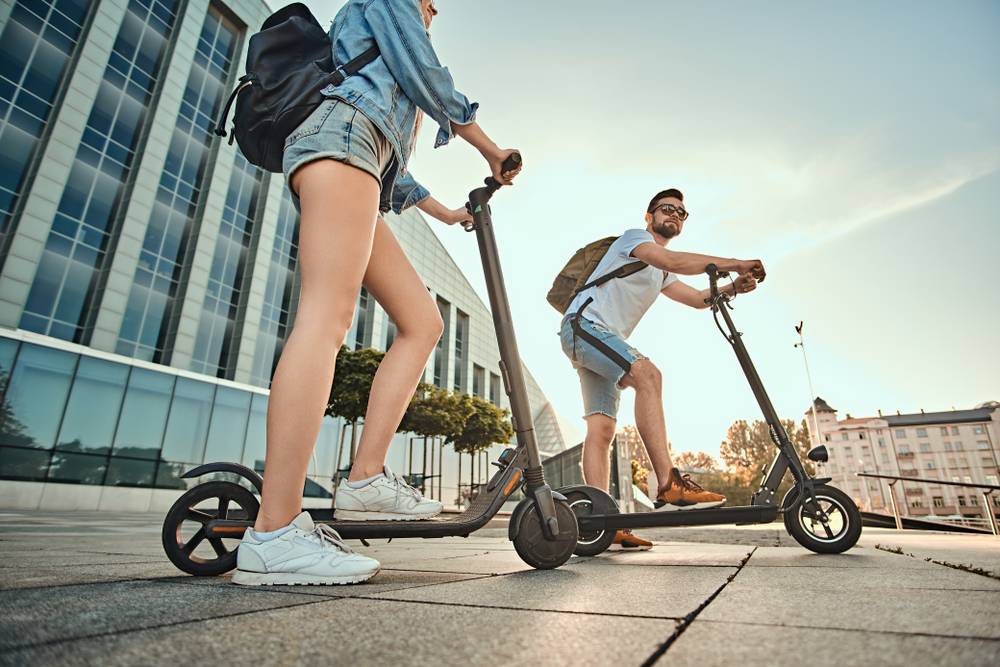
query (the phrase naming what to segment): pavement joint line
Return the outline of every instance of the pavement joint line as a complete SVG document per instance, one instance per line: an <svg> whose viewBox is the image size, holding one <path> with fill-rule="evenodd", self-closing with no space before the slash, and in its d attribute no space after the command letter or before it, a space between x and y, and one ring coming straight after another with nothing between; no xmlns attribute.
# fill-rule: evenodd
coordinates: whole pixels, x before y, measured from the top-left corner
<svg viewBox="0 0 1000 667"><path fill-rule="evenodd" d="M283 610L332 602L337 602L354 598L326 597L325 598L278 606L265 609L256 609L217 616L209 616L205 617L139 627L116 631L110 631L75 637L61 638L17 646L4 649L0 649L0 655L13 652L34 649L68 643L105 637L111 637L196 623L203 623L223 619L227 619L250 615Z"/></svg>
<svg viewBox="0 0 1000 667"><path fill-rule="evenodd" d="M277 585L269 586L244 586L240 588L248 592L261 593L276 593L304 595L327 598L349 598L362 597L357 595L330 595L317 592L317 589L355 590L364 584L339 586L297 586L291 585L281 586ZM491 576L479 574L462 579L453 581L428 582L415 584L403 584L383 592L388 593L431 586L465 582L488 578ZM198 584L191 580L195 577L178 577L173 579L159 578L148 580L164 583L174 583L191 586L209 586L209 584ZM221 587L235 586L230 582L220 581L217 585ZM376 595L380 593L371 593L368 595Z"/></svg>
<svg viewBox="0 0 1000 667"><path fill-rule="evenodd" d="M920 632L910 632L894 630L885 630L865 628L853 628L819 627L813 625L806 625L752 622L733 620L703 620L699 623L712 624L730 624L745 625L769 628L786 628L805 629L815 631L821 631L880 634L904 637L912 637L916 636L940 639L964 639L980 641L1000 642L1000 637L988 637Z"/></svg>
<svg viewBox="0 0 1000 667"><path fill-rule="evenodd" d="M758 547L754 547L752 551L743 559L735 571L703 602L694 610L683 617L675 628L673 632L660 647L643 662L641 667L650 667L662 657L664 656L672 645L694 621L697 617L736 577L743 569L756 551Z"/></svg>
<svg viewBox="0 0 1000 667"><path fill-rule="evenodd" d="M947 561L941 561L930 557L922 558L911 553L903 552L902 547L890 547L876 544L875 548L888 553L905 556L957 570L997 580L1000 580L1000 575L996 575L986 570L970 565L951 563Z"/></svg>
<svg viewBox="0 0 1000 667"><path fill-rule="evenodd" d="M395 602L419 604L437 606L460 607L493 610L505 610L521 612L565 614L588 616L597 616L630 619L641 619L679 622L683 620L676 617L602 612L543 608L544 609L519 607L500 605L486 605L480 604L447 602L428 600L417 600L387 597L373 597L380 594L370 594L341 599L362 600L380 602ZM427 584L431 585L441 585L439 584Z"/></svg>

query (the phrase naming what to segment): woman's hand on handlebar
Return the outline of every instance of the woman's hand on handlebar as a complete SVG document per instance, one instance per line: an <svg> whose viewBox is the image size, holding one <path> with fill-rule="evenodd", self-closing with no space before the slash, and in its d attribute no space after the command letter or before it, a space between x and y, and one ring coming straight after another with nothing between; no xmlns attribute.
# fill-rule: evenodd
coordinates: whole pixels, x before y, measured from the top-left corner
<svg viewBox="0 0 1000 667"><path fill-rule="evenodd" d="M472 222L472 216L464 207L456 209L449 209L432 196L428 196L416 204L418 208L428 215L446 224L451 225L458 223Z"/></svg>
<svg viewBox="0 0 1000 667"><path fill-rule="evenodd" d="M473 219L472 214L464 207L446 210L440 220L449 225L471 223Z"/></svg>
<svg viewBox="0 0 1000 667"><path fill-rule="evenodd" d="M502 171L502 164L509 156L518 151L515 149L503 149L495 152L487 157L493 178L503 185L512 185L513 178L517 176L520 172L522 167L519 165L516 169L509 171Z"/></svg>

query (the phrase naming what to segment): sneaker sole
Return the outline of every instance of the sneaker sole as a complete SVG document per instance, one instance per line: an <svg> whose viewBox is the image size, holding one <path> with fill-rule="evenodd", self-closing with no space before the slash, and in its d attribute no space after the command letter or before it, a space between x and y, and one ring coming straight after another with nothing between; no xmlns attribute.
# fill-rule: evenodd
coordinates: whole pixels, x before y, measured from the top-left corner
<svg viewBox="0 0 1000 667"><path fill-rule="evenodd" d="M727 500L722 500L720 501L711 501L700 503L696 503L689 505L680 506L667 503L655 508L654 511L681 511L697 509L705 509L717 507L724 504Z"/></svg>
<svg viewBox="0 0 1000 667"><path fill-rule="evenodd" d="M237 570L232 579L232 583L239 585L252 586L297 585L346 585L359 583L369 580L378 573L379 569L369 573L340 576L326 576L295 573L260 573Z"/></svg>
<svg viewBox="0 0 1000 667"><path fill-rule="evenodd" d="M417 520L425 520L433 518L439 515L441 511L432 512L417 514L409 514L367 511L335 509L334 516L335 520L351 520L360 521L379 520L394 521Z"/></svg>

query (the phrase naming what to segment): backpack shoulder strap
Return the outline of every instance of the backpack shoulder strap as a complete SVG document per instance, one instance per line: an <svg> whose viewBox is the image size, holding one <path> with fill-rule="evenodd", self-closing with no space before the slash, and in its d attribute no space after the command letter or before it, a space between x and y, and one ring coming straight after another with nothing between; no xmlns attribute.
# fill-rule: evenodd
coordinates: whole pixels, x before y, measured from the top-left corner
<svg viewBox="0 0 1000 667"><path fill-rule="evenodd" d="M356 74L364 67L372 62L380 56L380 52L377 43L342 66L335 68L331 75L330 81L337 87L349 76Z"/></svg>
<svg viewBox="0 0 1000 667"><path fill-rule="evenodd" d="M595 279L588 282L580 287L575 291L574 296L592 287L596 287L602 285L610 280L629 276L647 267L647 263L640 261L625 264ZM620 236L614 239L616 242ZM609 243L608 249L611 248Z"/></svg>

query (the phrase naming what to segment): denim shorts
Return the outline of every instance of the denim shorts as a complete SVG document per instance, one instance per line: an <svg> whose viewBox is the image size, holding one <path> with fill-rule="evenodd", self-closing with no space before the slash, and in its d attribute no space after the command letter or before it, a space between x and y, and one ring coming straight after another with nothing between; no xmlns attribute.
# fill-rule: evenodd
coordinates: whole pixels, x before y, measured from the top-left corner
<svg viewBox="0 0 1000 667"><path fill-rule="evenodd" d="M601 413L613 419L617 419L621 390L619 384L632 363L645 357L623 339L606 328L585 318L580 318L579 324L585 335L577 336L571 323L576 314L568 314L562 321L560 333L563 352L571 359L580 379L585 416ZM597 344L587 341L585 337L592 337L597 340ZM609 348L602 351L599 346Z"/></svg>
<svg viewBox="0 0 1000 667"><path fill-rule="evenodd" d="M286 139L283 155L283 170L289 189L292 174L302 166L319 159L333 159L349 164L370 174L381 183L379 210L384 213L390 210L392 189L398 170L398 164L390 144L379 129L361 112L346 102L333 98L323 101ZM292 197L296 210L300 211L299 199L292 190Z"/></svg>

